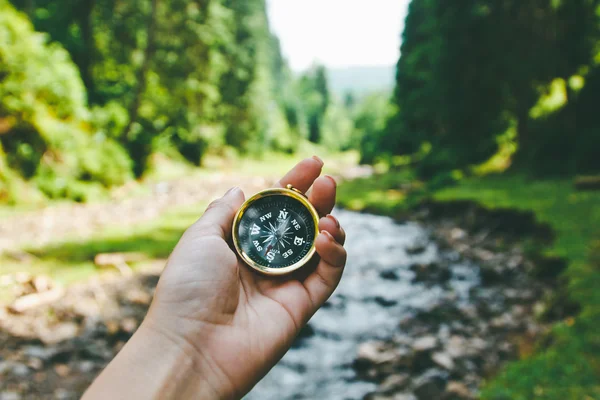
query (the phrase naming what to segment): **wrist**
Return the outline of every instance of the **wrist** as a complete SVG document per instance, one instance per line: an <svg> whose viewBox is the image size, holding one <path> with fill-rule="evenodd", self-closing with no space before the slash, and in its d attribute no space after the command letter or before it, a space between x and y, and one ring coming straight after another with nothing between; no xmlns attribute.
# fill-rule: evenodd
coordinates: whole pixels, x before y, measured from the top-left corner
<svg viewBox="0 0 600 400"><path fill-rule="evenodd" d="M160 324L147 317L140 327L143 345L147 349L150 345L154 350L155 355L163 365L165 373L160 386L160 393L157 398L165 398L184 399L188 398L199 399L229 399L234 397L228 387L228 383L220 371L211 361L209 352L202 350L203 343L193 343L175 332L172 326L165 328Z"/></svg>
<svg viewBox="0 0 600 400"><path fill-rule="evenodd" d="M219 399L234 398L224 385L220 385L208 363L193 345L155 324L147 318L141 325L134 335L91 386L83 399L106 398L126 399L130 398L167 399Z"/></svg>

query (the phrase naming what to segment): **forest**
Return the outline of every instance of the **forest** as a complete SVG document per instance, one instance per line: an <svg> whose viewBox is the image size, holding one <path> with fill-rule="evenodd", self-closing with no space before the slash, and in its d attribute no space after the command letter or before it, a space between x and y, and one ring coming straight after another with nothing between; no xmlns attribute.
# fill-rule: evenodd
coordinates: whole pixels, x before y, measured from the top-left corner
<svg viewBox="0 0 600 400"><path fill-rule="evenodd" d="M322 62L302 71L293 71L269 20L267 0L0 0L0 306L0 335L0 385L0 398L79 398L83 390L122 347L144 317L162 267L183 232L211 200L236 184L247 192L260 190L301 157L319 153L338 182L336 214L348 228L348 282L301 332L288 360L273 369L278 378L267 380L250 398L268 398L269 390L288 390L281 398L337 398L343 381L349 399L600 399L600 291L600 0L410 0L401 34L400 56L388 89L372 67L360 67L372 76L337 75ZM90 316L72 305L92 300L119 316ZM59 296L39 308L19 309L20 299L52 293ZM96 283L107 269L119 272L116 282ZM437 301L421 310L410 302L429 296ZM470 285L465 306L453 286ZM462 342L474 344L460 354L447 348ZM61 378L70 377L67 395L60 397ZM465 262L477 272L459 278ZM392 332L376 318L383 317L394 320ZM84 294L70 285L88 282ZM362 332L362 318L375 321ZM334 368L322 363L340 358ZM327 330L333 326L345 327L343 332ZM344 87L352 79L357 91ZM24 380L27 370L36 380Z"/></svg>
<svg viewBox="0 0 600 400"><path fill-rule="evenodd" d="M282 56L278 39L269 29L264 0L242 2L225 0L179 1L93 1L89 2L21 1L1 1L0 82L0 202L14 203L37 197L52 199L65 198L83 201L106 189L143 176L152 165L151 156L158 153L199 167L205 154L223 154L229 148L242 155L259 155L267 150L292 154L303 140L324 144L333 150L349 148L352 134L352 117L329 91L324 67L318 65L298 77L294 77Z"/></svg>
<svg viewBox="0 0 600 400"><path fill-rule="evenodd" d="M419 155L418 174L428 178L445 171L464 170L486 162L501 150L512 151L511 168L526 171L537 176L587 174L600 171L600 159L596 150L600 147L599 121L593 113L600 101L600 51L598 12L598 2L586 0L560 1L460 1L449 4L439 1L424 0L411 2L404 32L393 103L395 108L385 128L374 137L365 138L363 159L369 161L389 155Z"/></svg>

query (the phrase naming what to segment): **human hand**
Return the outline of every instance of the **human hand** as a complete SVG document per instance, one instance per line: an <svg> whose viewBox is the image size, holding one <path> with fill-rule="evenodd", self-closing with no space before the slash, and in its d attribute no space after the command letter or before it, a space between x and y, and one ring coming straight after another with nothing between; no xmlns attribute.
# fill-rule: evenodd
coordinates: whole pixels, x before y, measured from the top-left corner
<svg viewBox="0 0 600 400"><path fill-rule="evenodd" d="M162 387L162 397L241 398L263 377L288 350L299 331L333 292L341 277L347 254L343 247L345 233L335 218L329 215L335 203L336 183L330 176L319 177L323 164L318 158L310 158L302 161L278 182L276 187L285 187L288 183L306 193L312 185L308 198L323 217L319 223L320 234L316 241L317 258L291 276L271 277L259 275L239 260L231 245L231 228L235 214L244 201L244 195L239 188L233 188L220 199L212 203L201 218L187 230L173 252L161 277L148 315L136 335L141 337L135 350L128 350L132 358L143 348L159 348L165 355L164 362L175 361L181 371L170 371L167 366L158 366L171 383ZM153 363L148 355L143 362ZM119 374L113 368L113 375Z"/></svg>

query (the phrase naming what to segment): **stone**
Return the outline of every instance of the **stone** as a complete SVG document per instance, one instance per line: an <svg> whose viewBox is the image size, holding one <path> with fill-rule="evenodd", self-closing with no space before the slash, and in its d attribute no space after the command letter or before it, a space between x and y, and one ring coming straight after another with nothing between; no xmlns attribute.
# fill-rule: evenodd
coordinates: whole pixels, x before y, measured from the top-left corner
<svg viewBox="0 0 600 400"><path fill-rule="evenodd" d="M419 238L416 240L411 244L405 248L406 253L409 255L415 255L419 254L424 253L427 248L428 243L427 242L424 238Z"/></svg>
<svg viewBox="0 0 600 400"><path fill-rule="evenodd" d="M392 400L417 400L415 396L413 394L409 393L396 393L392 398Z"/></svg>
<svg viewBox="0 0 600 400"><path fill-rule="evenodd" d="M415 352L423 352L430 351L436 348L437 344L437 338L434 336L425 336L418 339L413 342L412 347Z"/></svg>
<svg viewBox="0 0 600 400"><path fill-rule="evenodd" d="M414 281L417 282L445 282L449 280L452 276L451 272L447 266L443 266L436 263L430 263L428 264L414 264L410 266L410 270L414 272L415 276Z"/></svg>
<svg viewBox="0 0 600 400"><path fill-rule="evenodd" d="M99 317L101 314L101 308L98 302L93 298L81 298L72 305L74 312L81 316L90 317Z"/></svg>
<svg viewBox="0 0 600 400"><path fill-rule="evenodd" d="M399 277L395 270L387 270L386 271L382 271L380 274L380 276L382 279L395 281L399 280Z"/></svg>
<svg viewBox="0 0 600 400"><path fill-rule="evenodd" d="M461 240L467 237L467 233L465 230L458 228L454 227L456 228L452 228L449 235L450 239L453 241Z"/></svg>
<svg viewBox="0 0 600 400"><path fill-rule="evenodd" d="M464 337L456 335L452 335L446 344L445 348L447 353L453 358L460 358L466 355L467 351L467 343Z"/></svg>
<svg viewBox="0 0 600 400"><path fill-rule="evenodd" d="M387 377L380 385L378 390L382 393L387 394L391 394L403 389L407 387L411 377L407 374L395 374Z"/></svg>
<svg viewBox="0 0 600 400"><path fill-rule="evenodd" d="M316 332L311 324L306 324L300 331L297 337L297 341L299 339L304 339L309 338L315 336Z"/></svg>
<svg viewBox="0 0 600 400"><path fill-rule="evenodd" d="M54 288L54 289L38 293L33 293L22 296L13 301L8 308L12 313L22 313L26 311L52 303L63 297L65 291L61 288Z"/></svg>
<svg viewBox="0 0 600 400"><path fill-rule="evenodd" d="M387 299L381 296L376 296L374 299L374 301L378 304L383 307L390 307L395 305L399 302L395 301L397 300Z"/></svg>
<svg viewBox="0 0 600 400"><path fill-rule="evenodd" d="M134 318L130 317L122 320L120 324L122 330L127 333L131 334L136 330L138 326L138 321Z"/></svg>
<svg viewBox="0 0 600 400"><path fill-rule="evenodd" d="M386 349L385 343L381 342L372 341L370 342L366 342L361 344L358 349L357 360L356 358L355 364L361 365L368 364L380 364L391 361L397 356L393 352Z"/></svg>
<svg viewBox="0 0 600 400"><path fill-rule="evenodd" d="M78 370L83 373L87 373L91 372L95 369L96 365L94 362L87 360L83 360L85 361L81 361L78 365Z"/></svg>
<svg viewBox="0 0 600 400"><path fill-rule="evenodd" d="M56 364L54 367L54 372L55 370L56 374L63 378L68 376L70 374L71 370L71 369L68 365L64 364Z"/></svg>
<svg viewBox="0 0 600 400"><path fill-rule="evenodd" d="M450 381L447 386L442 400L469 400L474 399L474 396L464 383L457 381Z"/></svg>
<svg viewBox="0 0 600 400"><path fill-rule="evenodd" d="M33 286L37 292L41 292L48 291L55 287L55 285L51 278L48 277L43 275L40 275L33 278L32 282Z"/></svg>
<svg viewBox="0 0 600 400"><path fill-rule="evenodd" d="M0 392L0 400L19 400L22 398L20 394L18 392L12 391L2 391L4 392Z"/></svg>
<svg viewBox="0 0 600 400"><path fill-rule="evenodd" d="M394 366L401 368L410 368L414 361L414 353L412 349L404 348L399 348L395 350Z"/></svg>
<svg viewBox="0 0 600 400"><path fill-rule="evenodd" d="M146 305L150 304L151 300L152 300L151 295L147 292L143 290L136 288L134 288L126 294L126 299L130 302L134 304L141 305Z"/></svg>
<svg viewBox="0 0 600 400"><path fill-rule="evenodd" d="M30 374L30 370L26 365L19 363L14 363L12 366L12 372L15 376L20 377L24 377Z"/></svg>
<svg viewBox="0 0 600 400"><path fill-rule="evenodd" d="M490 322L490 326L497 329L502 330L508 330L516 328L518 325L514 318L512 314L508 312L494 318Z"/></svg>
<svg viewBox="0 0 600 400"><path fill-rule="evenodd" d="M440 352L436 352L431 357L434 363L443 368L449 371L453 371L455 367L455 366L454 362L452 358L448 353Z"/></svg>
<svg viewBox="0 0 600 400"><path fill-rule="evenodd" d="M474 337L469 340L469 343L468 348L470 348L470 350L483 351L487 349L488 345L488 343L483 339L478 337Z"/></svg>
<svg viewBox="0 0 600 400"><path fill-rule="evenodd" d="M45 331L39 334L41 341L48 345L51 344L55 344L65 340L73 338L77 335L79 331L79 327L76 323L72 322L63 322L65 323L60 323Z"/></svg>
<svg viewBox="0 0 600 400"><path fill-rule="evenodd" d="M105 344L100 342L91 342L93 343L88 343L85 347L81 349L82 356L90 359L106 361L112 359L114 356L113 352L107 348Z"/></svg>
<svg viewBox="0 0 600 400"><path fill-rule="evenodd" d="M404 249L406 252L406 254L413 256L419 254L424 253L427 248L427 244L425 243L418 243L418 242L412 244Z"/></svg>
<svg viewBox="0 0 600 400"><path fill-rule="evenodd" d="M26 346L23 350L23 352L27 357L39 359L43 361L47 361L54 357L59 352L58 348L54 347L30 346Z"/></svg>
<svg viewBox="0 0 600 400"><path fill-rule="evenodd" d="M474 305L460 305L459 307L458 305L458 310L462 313L465 318L470 319L477 319L478 316L477 309Z"/></svg>
<svg viewBox="0 0 600 400"><path fill-rule="evenodd" d="M2 375L9 371L12 367L12 364L9 362L0 360L0 375Z"/></svg>
<svg viewBox="0 0 600 400"><path fill-rule="evenodd" d="M447 374L432 368L416 379L415 378L413 391L418 400L427 400L440 399L445 391L447 379Z"/></svg>
<svg viewBox="0 0 600 400"><path fill-rule="evenodd" d="M488 250L481 248L476 248L472 250L473 254L476 258L485 262L488 262L494 259L495 255L496 254Z"/></svg>
<svg viewBox="0 0 600 400"><path fill-rule="evenodd" d="M37 358L32 358L27 362L27 366L34 370L38 370L42 369L43 365L43 361L41 359Z"/></svg>
<svg viewBox="0 0 600 400"><path fill-rule="evenodd" d="M54 391L54 398L57 400L65 400L74 399L78 398L76 394L72 392L62 388L59 388Z"/></svg>

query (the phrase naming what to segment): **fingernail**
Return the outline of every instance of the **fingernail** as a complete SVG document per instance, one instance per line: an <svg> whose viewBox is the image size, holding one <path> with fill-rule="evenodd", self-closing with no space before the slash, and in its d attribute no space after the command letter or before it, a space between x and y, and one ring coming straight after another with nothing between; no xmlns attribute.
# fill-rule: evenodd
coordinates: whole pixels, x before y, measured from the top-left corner
<svg viewBox="0 0 600 400"><path fill-rule="evenodd" d="M315 155L313 156L312 157L312 158L319 162L321 165L322 166L324 165L324 161L319 157Z"/></svg>
<svg viewBox="0 0 600 400"><path fill-rule="evenodd" d="M326 217L332 220L335 224L338 229L341 227L340 223L336 217L330 214L329 213Z"/></svg>
<svg viewBox="0 0 600 400"><path fill-rule="evenodd" d="M320 232L323 233L330 241L335 242L335 241L334 237L327 231L323 230Z"/></svg>
<svg viewBox="0 0 600 400"><path fill-rule="evenodd" d="M240 190L240 188L236 186L235 186L231 188L224 194L223 198L224 197L228 196Z"/></svg>
<svg viewBox="0 0 600 400"><path fill-rule="evenodd" d="M325 175L323 176L331 180L336 187L337 187L337 183L335 179L331 176L329 175Z"/></svg>

